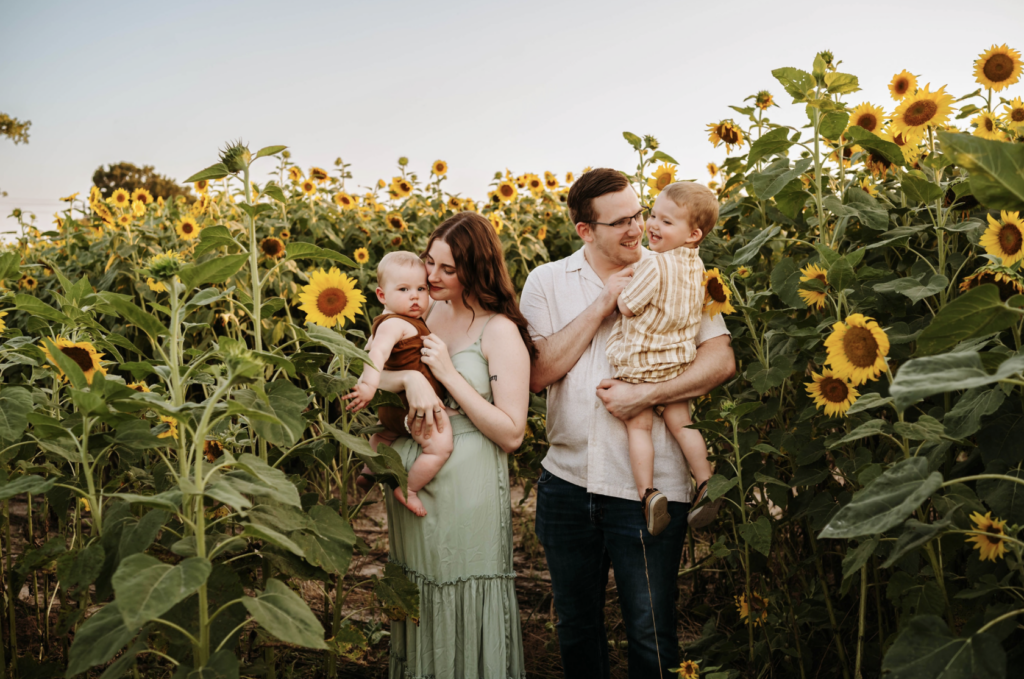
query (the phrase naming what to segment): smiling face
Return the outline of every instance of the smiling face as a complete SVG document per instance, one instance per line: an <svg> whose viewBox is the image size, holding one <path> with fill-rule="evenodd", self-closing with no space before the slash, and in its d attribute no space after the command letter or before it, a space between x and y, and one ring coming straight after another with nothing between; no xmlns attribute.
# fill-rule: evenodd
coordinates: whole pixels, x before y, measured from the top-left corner
<svg viewBox="0 0 1024 679"><path fill-rule="evenodd" d="M641 210L639 200L630 186L622 190L605 194L593 199L592 204L595 222L603 222L599 225L582 223L577 224L577 232L586 243L587 255L592 267L597 271L618 269L636 263L641 257L640 241L644 226L642 221L627 219ZM608 225L626 219L624 226L615 227Z"/></svg>
<svg viewBox="0 0 1024 679"><path fill-rule="evenodd" d="M444 300L461 299L464 288L457 275L453 254L450 246L438 238L431 245L425 257L426 269L430 295L434 300Z"/></svg>
<svg viewBox="0 0 1024 679"><path fill-rule="evenodd" d="M383 287L378 287L376 291L378 299L385 307L390 312L407 316L418 318L426 311L429 299L426 268L421 265L393 265L388 271Z"/></svg>
<svg viewBox="0 0 1024 679"><path fill-rule="evenodd" d="M672 199L664 195L659 195L647 220L647 229L650 250L660 253L682 247L697 247L703 237L700 230L691 226L687 208L676 204Z"/></svg>

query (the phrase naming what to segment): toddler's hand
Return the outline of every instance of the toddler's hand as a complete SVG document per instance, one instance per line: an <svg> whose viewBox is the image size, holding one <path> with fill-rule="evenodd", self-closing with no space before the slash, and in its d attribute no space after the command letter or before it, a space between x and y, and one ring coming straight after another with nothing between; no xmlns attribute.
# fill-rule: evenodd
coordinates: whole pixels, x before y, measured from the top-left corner
<svg viewBox="0 0 1024 679"><path fill-rule="evenodd" d="M360 410L368 405L374 396L376 389L368 384L363 382L359 382L353 387L352 391L342 397L345 400L351 401L345 410L352 411L356 411Z"/></svg>

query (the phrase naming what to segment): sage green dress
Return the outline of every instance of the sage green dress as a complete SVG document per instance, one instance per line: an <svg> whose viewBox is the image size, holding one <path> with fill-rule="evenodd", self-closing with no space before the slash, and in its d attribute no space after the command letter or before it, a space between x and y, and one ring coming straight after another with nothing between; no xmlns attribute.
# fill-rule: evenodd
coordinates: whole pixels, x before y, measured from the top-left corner
<svg viewBox="0 0 1024 679"><path fill-rule="evenodd" d="M391 561L402 566L420 591L420 617L418 624L409 620L391 623L390 679L522 679L525 675L520 620L514 584L510 488L506 453L486 438L465 415L451 416L454 444L453 453L433 480L418 494L428 514L420 519L386 493ZM488 365L477 340L473 345L451 356L454 367L485 399L492 402ZM402 437L393 444L408 470L421 450L411 438Z"/></svg>

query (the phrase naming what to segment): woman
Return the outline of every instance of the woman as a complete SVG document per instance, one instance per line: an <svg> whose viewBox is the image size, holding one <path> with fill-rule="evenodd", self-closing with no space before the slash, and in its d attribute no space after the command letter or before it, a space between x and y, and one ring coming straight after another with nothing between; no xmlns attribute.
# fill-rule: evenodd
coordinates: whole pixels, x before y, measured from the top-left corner
<svg viewBox="0 0 1024 679"><path fill-rule="evenodd" d="M527 421L530 363L535 353L504 262L500 243L488 219L467 211L444 221L430 237L424 257L433 304L425 319L432 334L424 338L423 359L450 396L443 404L422 374L414 371L383 372L380 388L405 392L409 405L409 427L431 431L435 413L447 406L454 437L454 452L419 496L428 514L420 519L387 496L391 561L400 564L420 591L420 618L418 623L408 620L392 624L390 678L525 678L519 615L514 586L510 490L506 455L521 445ZM407 470L420 452L420 447L407 436L394 442Z"/></svg>

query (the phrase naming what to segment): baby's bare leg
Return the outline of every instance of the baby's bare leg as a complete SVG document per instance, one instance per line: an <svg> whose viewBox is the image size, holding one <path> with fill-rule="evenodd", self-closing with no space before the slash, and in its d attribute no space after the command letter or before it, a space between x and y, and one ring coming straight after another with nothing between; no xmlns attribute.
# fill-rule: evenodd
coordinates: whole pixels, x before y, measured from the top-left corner
<svg viewBox="0 0 1024 679"><path fill-rule="evenodd" d="M643 500L645 489L653 487L654 448L652 439L653 409L648 408L626 422L630 462L639 497Z"/></svg>
<svg viewBox="0 0 1024 679"><path fill-rule="evenodd" d="M378 444L383 443L386 445L391 446L398 436L395 433L388 430L384 430L371 436L369 443L371 450L376 451ZM374 484L372 480L374 477L372 470L365 464L356 478L356 485L367 492Z"/></svg>
<svg viewBox="0 0 1024 679"><path fill-rule="evenodd" d="M708 458L707 446L699 430L686 428L692 423L689 401L667 404L663 416L670 431L679 444L691 472L698 486L709 479L713 474Z"/></svg>
<svg viewBox="0 0 1024 679"><path fill-rule="evenodd" d="M446 412L442 412L436 415L444 431L435 431L429 440L417 436L413 437L416 442L421 445L422 452L410 469L407 481L407 497L402 495L401 487L394 490L394 495L397 500L420 517L426 516L427 511L418 497L418 492L434 478L448 459L453 449L453 438L450 421Z"/></svg>

